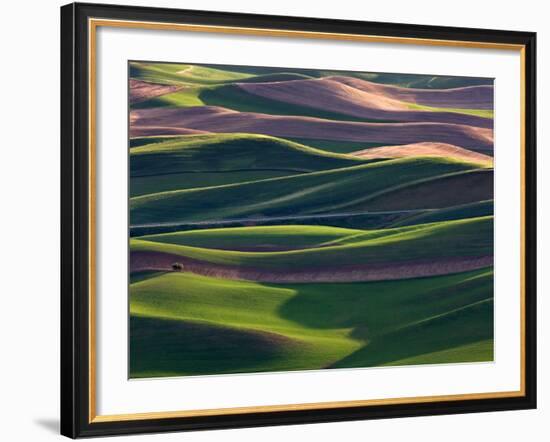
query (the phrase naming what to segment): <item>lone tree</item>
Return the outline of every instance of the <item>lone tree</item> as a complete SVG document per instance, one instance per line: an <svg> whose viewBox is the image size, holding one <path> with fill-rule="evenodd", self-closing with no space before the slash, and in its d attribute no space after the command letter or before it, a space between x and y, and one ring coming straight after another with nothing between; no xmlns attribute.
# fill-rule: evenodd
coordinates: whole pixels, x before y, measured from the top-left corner
<svg viewBox="0 0 550 442"><path fill-rule="evenodd" d="M182 271L183 269L183 264L176 262L171 265L173 271Z"/></svg>

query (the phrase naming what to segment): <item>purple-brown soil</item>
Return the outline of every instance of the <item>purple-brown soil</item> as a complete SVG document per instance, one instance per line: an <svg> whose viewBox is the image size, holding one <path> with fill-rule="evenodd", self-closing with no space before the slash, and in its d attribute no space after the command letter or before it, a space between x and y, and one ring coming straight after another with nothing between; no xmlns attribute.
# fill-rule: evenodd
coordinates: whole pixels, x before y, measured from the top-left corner
<svg viewBox="0 0 550 442"><path fill-rule="evenodd" d="M411 110L408 104L382 94L361 90L340 82L327 79L313 79L311 80L298 80L279 82L257 83L241 83L234 85L250 94L277 101L313 108L325 110L368 120L376 120L398 122L435 122L461 124L489 128L493 128L493 119L450 112L437 112L422 110Z"/></svg>
<svg viewBox="0 0 550 442"><path fill-rule="evenodd" d="M413 103L427 106L468 109L481 109L488 110L493 109L494 103L494 93L493 86L487 85L462 87L458 88L442 89L424 89L406 88L397 86L375 83L356 78L344 76L327 77L327 79L339 82L363 91L384 96L391 99Z"/></svg>
<svg viewBox="0 0 550 442"><path fill-rule="evenodd" d="M258 113L237 112L220 107L203 106L187 108L156 108L135 110L131 112L131 136L167 135L180 134L192 129L220 133L255 133L276 136L348 141L371 143L406 144L424 142L437 142L451 144L475 150L487 151L493 148L493 131L489 129L465 125L442 123L372 123L337 121L308 117L286 116L276 116Z"/></svg>
<svg viewBox="0 0 550 442"><path fill-rule="evenodd" d="M424 142L405 145L393 146L387 146L376 148L371 148L351 153L352 155L367 159L386 158L418 157L419 156L430 156L451 158L479 163L486 165L492 165L493 159L491 156L449 144L442 143Z"/></svg>
<svg viewBox="0 0 550 442"><path fill-rule="evenodd" d="M421 260L406 262L378 263L364 265L324 267L296 270L290 268L278 271L248 267L228 265L221 265L204 262L162 252L144 252L140 251L130 253L130 269L131 273L146 271L172 271L173 263L180 263L183 267L183 271L211 277L238 280L246 280L276 283L348 282L394 280L433 276L469 271L493 265L493 256L442 258L435 260Z"/></svg>
<svg viewBox="0 0 550 442"><path fill-rule="evenodd" d="M129 99L131 104L142 102L152 98L158 97L170 93L175 92L182 88L179 86L171 85L167 85L145 82L140 80L130 79L130 84Z"/></svg>

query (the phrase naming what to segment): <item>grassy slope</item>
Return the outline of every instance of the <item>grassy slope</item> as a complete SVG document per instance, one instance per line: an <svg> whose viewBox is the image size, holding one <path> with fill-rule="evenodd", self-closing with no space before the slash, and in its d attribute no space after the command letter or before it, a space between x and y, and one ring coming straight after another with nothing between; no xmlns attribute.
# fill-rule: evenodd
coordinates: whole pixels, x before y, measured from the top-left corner
<svg viewBox="0 0 550 442"><path fill-rule="evenodd" d="M450 363L457 362L483 362L493 360L494 356L492 333L486 328L484 334L490 338L469 344L460 345L456 347L440 350L420 355L406 357L402 359L381 365L401 365L424 364ZM493 317L492 312L487 312L486 317L480 319L486 321Z"/></svg>
<svg viewBox="0 0 550 442"><path fill-rule="evenodd" d="M494 117L494 110L474 109L450 108L444 108L434 107L412 103L408 103L408 105L411 109L418 110L422 110L436 112L450 112L476 116L493 119Z"/></svg>
<svg viewBox="0 0 550 442"><path fill-rule="evenodd" d="M233 72L229 70L222 70L203 66L186 64L166 63L131 62L129 76L134 79L163 84L174 84L178 85L193 84L216 84L249 78L251 75L243 73Z"/></svg>
<svg viewBox="0 0 550 442"><path fill-rule="evenodd" d="M223 228L188 231L144 236L140 239L156 242L206 248L220 248L227 249L261 245L268 244L283 247L287 246L296 247L314 247L329 242L350 236L364 233L364 231L334 227L293 225L283 226L277 226L255 227Z"/></svg>
<svg viewBox="0 0 550 442"><path fill-rule="evenodd" d="M263 82L286 81L312 78L311 76L285 69L270 68L263 74L243 72L239 72L239 66L232 66L200 65L172 63L130 62L130 78L164 84L179 83L177 84L187 83L208 85L235 82Z"/></svg>
<svg viewBox="0 0 550 442"><path fill-rule="evenodd" d="M269 74L252 76L238 81L240 83L246 83L269 82L277 82L297 80L301 80L310 79L314 77L298 73L288 72L281 71L283 72L274 72Z"/></svg>
<svg viewBox="0 0 550 442"><path fill-rule="evenodd" d="M405 212L364 214L359 215L336 217L322 217L299 219L285 219L266 220L255 224L259 226L271 226L292 227L297 225L302 226L306 225L312 227L335 227L353 230L370 229L382 229L444 221L481 217L493 215L493 201L489 200L459 205L441 209L432 209L415 213ZM219 225L209 226L205 224L198 225L182 225L170 227L158 227L135 230L133 236L154 235L161 233L170 233L196 230L194 229L218 230ZM227 227L237 228L251 225L244 220L240 222L233 222L224 225Z"/></svg>
<svg viewBox="0 0 550 442"><path fill-rule="evenodd" d="M295 68L273 67L243 66L221 65L204 65L204 66L222 70L226 70L254 75L268 75L275 72L285 72L299 74L317 78L325 76L340 75L345 75L384 84L390 84L398 86L431 89L442 89L469 86L482 85L492 85L494 81L490 78L460 77L452 76L433 76L422 74L375 73L352 71L345 71Z"/></svg>
<svg viewBox="0 0 550 442"><path fill-rule="evenodd" d="M348 358L352 358L350 365L393 365L407 358L407 363L450 362L492 359L492 347L483 344L492 334L492 310L475 308L478 303L492 299L492 270L485 269L456 275L400 281L340 284L262 284L244 281L229 281L184 273L154 274L131 285L131 377L307 369L339 366ZM424 324L432 318L443 316L458 309L466 311L459 317L470 327L464 327L452 319L439 321L435 326L439 341L422 332ZM405 330L414 330L413 336L422 340L411 345L411 339L403 340L401 346L395 336ZM384 343L392 343L392 353L377 351ZM477 351L473 354L459 349L477 344ZM441 343L446 337L449 344L443 349Z"/></svg>
<svg viewBox="0 0 550 442"><path fill-rule="evenodd" d="M296 172L307 172L365 164L364 160L351 156L329 153L283 139L264 135L231 133L227 134L193 135L171 138L134 148L130 151L132 176L178 172L211 170L220 171L240 169L281 169Z"/></svg>
<svg viewBox="0 0 550 442"><path fill-rule="evenodd" d="M382 191L368 201L366 207L374 211L431 209L449 207L487 200L493 198L493 169L476 169L457 174L431 177L413 183L409 183Z"/></svg>
<svg viewBox="0 0 550 442"><path fill-rule="evenodd" d="M172 190L212 186L244 182L363 164L369 162L354 157L330 153L278 138L260 135L246 134L213 134L211 135L194 135L179 137L153 138L151 143L132 148L130 152L131 196L135 196Z"/></svg>
<svg viewBox="0 0 550 442"><path fill-rule="evenodd" d="M339 266L421 260L436 260L444 257L481 256L492 254L493 242L493 217L476 218L405 227L380 231L370 231L323 244L323 247L315 247L299 250L268 252L249 252L212 249L183 245L181 240L186 234L181 234L179 244L140 239L131 239L130 248L132 252L162 252L220 265L237 265L241 267L249 266L258 269L282 271L289 269L297 270L315 267L328 267L335 268Z"/></svg>
<svg viewBox="0 0 550 442"><path fill-rule="evenodd" d="M160 192L175 190L206 187L217 186L242 182L255 181L270 178L285 177L293 174L286 171L253 171L224 172L226 173L211 172L191 173L187 172L164 175L147 176L141 177L133 177L130 192L130 197L140 196Z"/></svg>
<svg viewBox="0 0 550 442"><path fill-rule="evenodd" d="M392 145L387 143L368 143L364 142L342 141L315 139L302 138L286 137L286 139L292 141L319 149L335 153L346 154L357 151L366 149L372 147L379 147Z"/></svg>
<svg viewBox="0 0 550 442"><path fill-rule="evenodd" d="M325 213L332 211L345 211L360 207L364 208L367 201L396 186L402 186L407 183L413 184L419 180L477 169L480 165L473 163L441 158L423 158L419 157L391 160L333 170L245 183L206 188L166 192L134 198L130 200L131 224L230 218L261 215L265 216Z"/></svg>
<svg viewBox="0 0 550 442"><path fill-rule="evenodd" d="M408 74L380 73L355 73L350 75L373 82L411 88L430 89L444 89L482 85L493 85L493 79L489 78L460 77L456 76L436 76ZM348 75L345 71L339 75L343 74Z"/></svg>
<svg viewBox="0 0 550 442"><path fill-rule="evenodd" d="M473 356L468 349L460 348L470 343L485 344L493 337L492 323L493 307L492 296L480 301L455 310L414 323L374 340L368 345L336 363L332 367L358 367L384 365L400 365L423 362L429 364L448 357L447 362L453 361L462 356L467 360L492 360L492 353L486 354L491 348L485 347L485 351L480 355L478 350ZM454 354L441 354L436 357L435 353L450 349L454 349ZM460 333L449 333L449 330L460 330ZM421 358L414 360L419 354Z"/></svg>
<svg viewBox="0 0 550 442"><path fill-rule="evenodd" d="M175 92L156 97L140 102L132 104L131 109L141 109L159 107L182 107L203 106L204 104L199 95L202 88L201 86L187 85Z"/></svg>
<svg viewBox="0 0 550 442"><path fill-rule="evenodd" d="M285 140L308 146L317 149L340 154L346 154L372 147L376 147L387 146L387 143L372 143L358 142L342 141L326 140L290 137L284 137ZM147 144L158 143L179 137L177 136L159 136L137 137L130 139L130 147L132 148L142 146Z"/></svg>
<svg viewBox="0 0 550 442"><path fill-rule="evenodd" d="M392 224L391 227L395 227L426 223L436 222L449 220L470 218L494 215L494 211L493 204L493 200L488 200L486 201L479 201L472 203L455 206L447 208L424 212L419 214L410 215Z"/></svg>

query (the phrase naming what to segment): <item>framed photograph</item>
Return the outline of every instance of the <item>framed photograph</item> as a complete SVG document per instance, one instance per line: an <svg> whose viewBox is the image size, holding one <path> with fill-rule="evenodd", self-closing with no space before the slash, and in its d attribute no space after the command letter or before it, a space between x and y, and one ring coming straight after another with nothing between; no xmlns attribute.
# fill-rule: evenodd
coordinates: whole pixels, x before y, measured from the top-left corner
<svg viewBox="0 0 550 442"><path fill-rule="evenodd" d="M536 408L536 310L535 33L73 3L61 8L61 186L62 206L61 263L61 433L70 437L241 427Z"/></svg>

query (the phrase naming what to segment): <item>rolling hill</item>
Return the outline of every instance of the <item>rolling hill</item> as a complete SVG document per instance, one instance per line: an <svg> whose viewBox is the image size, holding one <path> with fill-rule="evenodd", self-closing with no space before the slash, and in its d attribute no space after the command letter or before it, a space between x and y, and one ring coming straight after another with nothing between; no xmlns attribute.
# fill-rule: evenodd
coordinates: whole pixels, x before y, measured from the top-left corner
<svg viewBox="0 0 550 442"><path fill-rule="evenodd" d="M335 76L328 79L345 84L352 87L363 91L378 94L396 100L429 106L448 108L477 109L493 109L493 87L490 85L484 85L460 87L447 89L421 89L409 88L392 85L383 85L347 76Z"/></svg>
<svg viewBox="0 0 550 442"><path fill-rule="evenodd" d="M330 153L279 138L250 134L213 134L151 139L151 143L132 148L130 152L130 175L132 180L131 197L136 196L173 190L215 186L234 183L239 183L345 167L371 162L372 160Z"/></svg>
<svg viewBox="0 0 550 442"><path fill-rule="evenodd" d="M136 80L131 79L129 85L130 97L129 95L130 104L134 104L177 91L179 88L178 86L170 85L165 85L153 83L149 83L144 81Z"/></svg>
<svg viewBox="0 0 550 442"><path fill-rule="evenodd" d="M134 61L129 64L129 72L130 78L158 84L178 85L191 84L217 84L230 81L241 80L251 77L249 74L234 72L227 70L197 65L173 63L160 63L140 62Z"/></svg>
<svg viewBox="0 0 550 442"><path fill-rule="evenodd" d="M433 75L340 71L317 69L131 61L129 65L129 213L129 378L137 378L468 362L493 361L494 294L493 269L494 208L493 133L494 79Z"/></svg>
<svg viewBox="0 0 550 442"><path fill-rule="evenodd" d="M134 239L130 242L132 271L170 271L173 262L182 262L185 268L195 273L220 276L230 279L241 279L276 282L309 282L356 281L407 278L459 272L487 266L492 264L492 217L483 217L462 220L448 221L352 234L338 239L296 250L272 251L239 251L239 237L243 234L243 230L236 232L226 229L228 235L237 235L235 250L202 247L183 245L189 240L190 233L149 236ZM306 230L307 226L298 227L284 226L289 233ZM268 226L259 232L270 231ZM275 246L279 242L271 239Z"/></svg>
<svg viewBox="0 0 550 442"><path fill-rule="evenodd" d="M231 86L223 86L223 88L237 88L241 90L241 94L250 94L254 97L241 97L234 105L227 101L223 103L216 103L205 100L205 104L219 105L241 111L246 110L238 103L257 103L257 97L290 105L322 110L350 116L369 121L412 122L435 122L461 124L491 128L493 124L493 119L456 112L445 111L413 110L406 102L398 100L377 91L372 92L355 88L342 82L325 79L308 79L280 82L256 83L237 83ZM277 113L269 112L266 105L265 113ZM233 92L237 97L239 93Z"/></svg>
<svg viewBox="0 0 550 442"><path fill-rule="evenodd" d="M396 227L417 224L428 223L442 221L480 217L492 215L494 214L494 207L493 200L486 200L484 201L476 201L472 203L464 204L436 210L422 212L418 214L412 214L390 224L391 227Z"/></svg>
<svg viewBox="0 0 550 442"><path fill-rule="evenodd" d="M244 112L267 113L265 114L304 116L349 121L378 122L438 122L470 125L480 127L492 128L492 114L485 110L459 108L460 100L450 101L453 106L443 107L431 107L422 103L445 105L443 101L417 99L410 94L385 91L380 86L349 77L340 77L317 79L298 74L282 73L238 79L221 79L208 81L204 84L184 81L184 76L195 68L187 67L173 73L176 79L169 84L162 84L134 79L130 83L130 99L133 109L161 107L201 106L206 105L223 107ZM465 100L465 104L470 105L476 104ZM458 97L461 91L453 90ZM154 77L143 77L149 80Z"/></svg>
<svg viewBox="0 0 550 442"><path fill-rule="evenodd" d="M379 196L383 199L388 197L392 190L402 192L409 186L414 186L437 177L442 178L451 174L459 176L483 167L478 164L440 158L419 157L390 160L362 165L286 177L204 188L170 191L135 197L130 200L130 221L133 226L137 224L207 220L219 220L238 217L278 216L368 210L370 201ZM413 204L408 197L402 204ZM393 199L392 204L397 205Z"/></svg>
<svg viewBox="0 0 550 442"><path fill-rule="evenodd" d="M493 197L493 169L477 169L454 174L432 177L405 184L380 192L376 195L371 196L364 205L360 205L359 208L367 208L372 211L404 211L408 210L417 211L423 209L440 209L489 199Z"/></svg>
<svg viewBox="0 0 550 442"><path fill-rule="evenodd" d="M210 170L214 169L220 172L243 169L254 169L261 170L270 169L294 172L309 172L358 165L367 162L361 158L345 155L334 154L283 139L262 135L238 134L217 134L197 135L159 139L149 144L136 147L131 150L131 176L162 174L178 172Z"/></svg>
<svg viewBox="0 0 550 442"><path fill-rule="evenodd" d="M365 234L363 230L321 226L312 226L292 225L278 226L254 226L238 228L223 228L188 231L144 236L140 238L147 241L196 247L242 251L261 250L288 250L318 247L326 243L339 239L359 234Z"/></svg>
<svg viewBox="0 0 550 442"><path fill-rule="evenodd" d="M482 307L492 296L492 270L488 268L460 274L407 280L406 284L396 281L337 284L261 284L249 281L233 281L185 273L153 273L131 285L130 377L141 377L309 369L345 366L361 366L472 361L492 359L492 309ZM474 354L464 349L474 345L478 349ZM469 327L457 327L456 319L464 322Z"/></svg>
<svg viewBox="0 0 550 442"><path fill-rule="evenodd" d="M461 160L482 163L492 166L494 160L491 156L452 145L443 143L425 142L405 145L389 146L383 146L375 148L369 148L353 152L351 152L352 155L367 159L379 159L398 158L420 156L430 156L456 159Z"/></svg>
<svg viewBox="0 0 550 442"><path fill-rule="evenodd" d="M451 144L477 151L491 151L493 144L493 134L491 129L481 128L464 125L440 123L368 123L330 120L308 117L271 115L256 113L239 112L217 107L202 106L187 108L162 108L140 109L132 111L130 115L131 128L130 137L154 135L177 135L182 130L192 129L220 133L244 132L284 137L298 137L348 141L379 142L390 144L405 144L421 142L439 142Z"/></svg>
<svg viewBox="0 0 550 442"><path fill-rule="evenodd" d="M386 84L408 88L412 88L432 90L448 89L471 86L486 85L491 86L494 80L490 78L419 74L391 73L351 71L344 71L323 69L305 68L273 67L228 65L214 64L205 64L201 66L222 70L227 70L231 72L237 72L254 76L259 77L276 73L286 72L316 78L340 76L344 76L361 79L380 84Z"/></svg>

